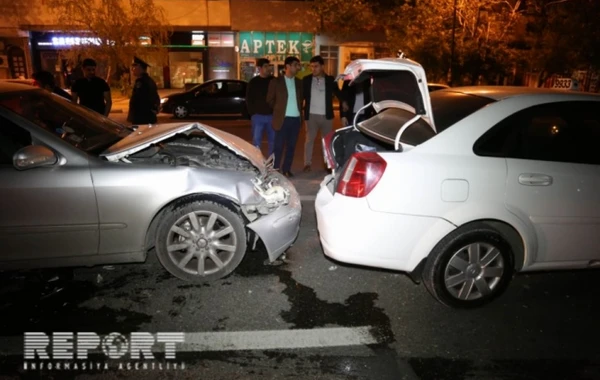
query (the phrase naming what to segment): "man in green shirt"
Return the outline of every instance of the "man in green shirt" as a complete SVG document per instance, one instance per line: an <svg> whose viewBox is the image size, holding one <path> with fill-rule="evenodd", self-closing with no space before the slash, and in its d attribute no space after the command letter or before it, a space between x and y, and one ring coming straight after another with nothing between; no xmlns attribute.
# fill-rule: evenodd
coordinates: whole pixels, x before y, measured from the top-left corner
<svg viewBox="0 0 600 380"><path fill-rule="evenodd" d="M301 68L299 59L295 57L287 57L285 61L285 74L270 81L267 97L267 102L273 109L273 129L276 131L275 136L275 147L274 151L275 157L274 168L281 171L285 176L292 177L291 168L293 162L296 145L302 122L301 114L303 97L302 92L302 81L295 76Z"/></svg>

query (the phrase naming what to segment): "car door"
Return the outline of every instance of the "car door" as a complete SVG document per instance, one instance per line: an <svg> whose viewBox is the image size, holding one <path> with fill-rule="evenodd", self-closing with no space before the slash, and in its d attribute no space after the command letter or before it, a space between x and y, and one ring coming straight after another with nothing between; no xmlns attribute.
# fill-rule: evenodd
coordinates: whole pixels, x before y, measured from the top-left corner
<svg viewBox="0 0 600 380"><path fill-rule="evenodd" d="M98 214L94 189L89 168L85 159L74 159L71 153L65 151L59 139L55 139L56 144L49 144L53 137L36 129L33 125L14 115L0 105L0 139L1 143L0 164L0 261L7 261L81 256L97 254L99 241ZM59 161L54 165L23 170L17 170L12 161L13 154L19 149L30 144L43 145L54 151ZM26 122L29 128L23 127Z"/></svg>
<svg viewBox="0 0 600 380"><path fill-rule="evenodd" d="M227 94L223 101L224 102L223 106L225 114L234 114L238 115L243 113L246 107L245 102L246 90L245 83L241 81L226 81L227 89Z"/></svg>
<svg viewBox="0 0 600 380"><path fill-rule="evenodd" d="M194 97L191 101L195 113L202 114L218 114L223 113L223 99L226 95L226 86L224 81L211 81L201 85L194 95Z"/></svg>
<svg viewBox="0 0 600 380"><path fill-rule="evenodd" d="M534 261L543 266L584 266L591 260L600 258L600 249L597 243L600 232L599 167L589 157L597 155L596 150L586 152L583 148L587 144L579 116L574 107L580 107L577 103L563 102L531 107L517 113L501 122L497 127L498 137L503 136L502 150L506 158L508 176L506 185L505 204L507 208L521 218L529 220L535 230L538 249Z"/></svg>

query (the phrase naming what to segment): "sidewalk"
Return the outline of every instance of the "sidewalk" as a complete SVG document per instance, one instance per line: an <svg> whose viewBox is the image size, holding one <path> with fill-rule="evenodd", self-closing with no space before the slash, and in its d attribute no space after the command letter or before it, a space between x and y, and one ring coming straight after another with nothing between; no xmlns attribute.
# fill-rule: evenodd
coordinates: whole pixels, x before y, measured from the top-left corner
<svg viewBox="0 0 600 380"><path fill-rule="evenodd" d="M128 111L129 103L129 98L117 93L112 93L113 98L112 99L112 103L111 114L116 113L125 113ZM158 92L161 98L168 96L175 93L183 92L183 89L159 89Z"/></svg>

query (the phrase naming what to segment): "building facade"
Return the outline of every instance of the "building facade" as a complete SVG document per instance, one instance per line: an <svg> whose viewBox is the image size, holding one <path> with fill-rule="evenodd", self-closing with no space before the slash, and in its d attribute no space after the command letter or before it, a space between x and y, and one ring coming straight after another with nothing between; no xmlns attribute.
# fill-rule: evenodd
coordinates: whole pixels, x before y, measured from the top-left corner
<svg viewBox="0 0 600 380"><path fill-rule="evenodd" d="M29 39L27 33L13 28L2 28L0 31L0 79L28 79L32 70L32 64L29 52Z"/></svg>
<svg viewBox="0 0 600 380"><path fill-rule="evenodd" d="M303 67L300 77L310 74L309 61L313 55L321 55L325 62L325 69L328 74L337 76L351 60L361 58L376 58L390 56L384 48L384 35L375 33L360 33L340 39L319 32L319 22L309 15L312 2L292 0L231 0L231 29L237 33L236 48L238 59L238 69L240 79L248 80L256 73L255 60L264 56L272 61L275 76L279 74L283 68L283 62L286 56L295 56L299 58Z"/></svg>
<svg viewBox="0 0 600 380"><path fill-rule="evenodd" d="M332 75L338 75L352 59L387 56L380 48L384 36L373 34L359 34L336 39L319 32L317 22L309 16L311 1L259 0L155 0L157 5L163 7L173 32L167 45L167 59L151 56L146 59L151 66L149 72L160 88L186 88L213 79L240 79L249 80L256 72L255 62L258 58L265 57L271 60L276 76L284 69L283 62L286 56L297 56L302 62L303 70L299 73L300 77L310 74L309 59L318 53L324 58L327 72ZM54 73L58 83L67 88L76 68L70 67L64 53L74 45L94 38L90 31L75 33L62 33L55 18L47 9L36 7L36 13L24 8L7 10L6 15L0 15L0 78L30 78L33 71L46 70ZM98 61L98 75L107 74L103 62Z"/></svg>
<svg viewBox="0 0 600 380"><path fill-rule="evenodd" d="M157 6L162 7L173 32L167 45L168 55L166 60L151 56L147 58L150 65L149 73L160 88L184 88L212 79L238 77L235 47L235 35L231 30L229 0L155 0ZM78 43L94 43L90 30L69 34L61 32L55 17L43 7L32 7L28 9L36 9L35 14L19 7L7 11L7 15L0 15L0 78L29 78L34 71L45 70L53 72L57 80L63 87L67 87L74 68L70 67L63 53ZM106 73L103 63L98 61L99 76Z"/></svg>

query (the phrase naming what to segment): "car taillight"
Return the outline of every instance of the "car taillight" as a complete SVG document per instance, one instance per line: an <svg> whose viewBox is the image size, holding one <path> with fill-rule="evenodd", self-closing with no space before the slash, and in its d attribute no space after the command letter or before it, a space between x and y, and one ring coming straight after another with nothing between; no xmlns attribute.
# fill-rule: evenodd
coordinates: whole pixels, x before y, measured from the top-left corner
<svg viewBox="0 0 600 380"><path fill-rule="evenodd" d="M41 87L41 84L36 80L33 81L33 86L40 87Z"/></svg>
<svg viewBox="0 0 600 380"><path fill-rule="evenodd" d="M335 129L322 138L323 152L324 159L325 163L329 169L333 169L337 166L333 155L332 148L332 144L333 138L335 134Z"/></svg>
<svg viewBox="0 0 600 380"><path fill-rule="evenodd" d="M385 161L380 155L375 152L359 152L352 155L338 183L337 192L346 196L359 198L367 196L377 184L383 175L387 165Z"/></svg>

